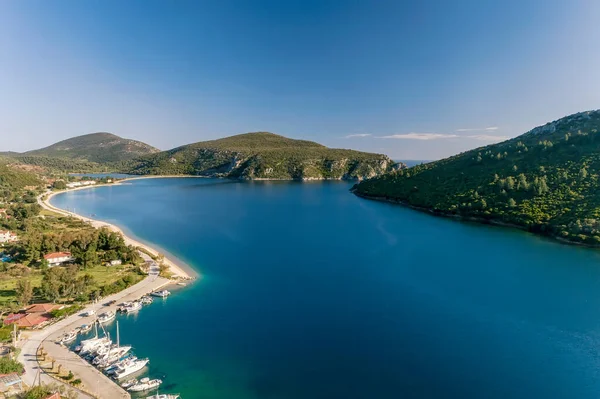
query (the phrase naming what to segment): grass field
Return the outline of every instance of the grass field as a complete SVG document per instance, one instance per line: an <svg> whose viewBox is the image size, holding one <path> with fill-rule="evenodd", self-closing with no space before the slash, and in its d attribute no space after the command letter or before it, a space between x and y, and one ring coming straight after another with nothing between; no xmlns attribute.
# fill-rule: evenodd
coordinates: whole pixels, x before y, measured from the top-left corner
<svg viewBox="0 0 600 399"><path fill-rule="evenodd" d="M7 308L16 303L16 295L15 290L18 280L23 279L29 280L34 289L41 287L42 277L42 273L38 270L34 270L24 275L12 275L9 273L0 273L0 308ZM133 271L134 267L129 265L115 266L110 267L102 266L97 266L78 271L78 277L87 274L91 275L94 279L96 285L100 287L115 282ZM34 301L38 301L42 298L34 298Z"/></svg>

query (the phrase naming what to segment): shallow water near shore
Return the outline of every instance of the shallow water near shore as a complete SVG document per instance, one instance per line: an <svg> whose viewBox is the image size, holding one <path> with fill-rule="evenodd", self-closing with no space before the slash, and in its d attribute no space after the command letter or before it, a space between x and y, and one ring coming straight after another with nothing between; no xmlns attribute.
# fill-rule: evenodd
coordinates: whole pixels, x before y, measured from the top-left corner
<svg viewBox="0 0 600 399"><path fill-rule="evenodd" d="M134 315L119 316L121 343L133 345L137 356L150 358L149 377L165 380L160 392L180 392L183 398L237 399L372 398L596 398L600 392L600 256L597 251L563 245L519 231L458 222L432 216L401 207L357 198L348 192L351 184L344 182L231 182L224 179L138 179L124 184L70 192L52 197L52 205L116 224L145 241L157 244L201 272L203 278L164 300L157 300Z"/></svg>

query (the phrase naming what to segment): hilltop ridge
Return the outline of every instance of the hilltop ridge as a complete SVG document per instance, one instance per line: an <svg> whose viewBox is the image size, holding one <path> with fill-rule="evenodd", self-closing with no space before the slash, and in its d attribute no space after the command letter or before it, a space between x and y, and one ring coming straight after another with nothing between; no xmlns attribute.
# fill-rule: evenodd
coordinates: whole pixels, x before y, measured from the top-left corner
<svg viewBox="0 0 600 399"><path fill-rule="evenodd" d="M129 160L144 155L159 152L159 150L145 143L138 141L120 137L111 133L99 132L78 136L64 140L40 149L25 152L15 156L38 156L54 158L67 158L99 163L116 162Z"/></svg>
<svg viewBox="0 0 600 399"><path fill-rule="evenodd" d="M254 132L185 145L166 151L141 157L129 163L124 171L128 173L157 175L166 174L179 174L248 179L296 179L301 180L324 179L360 179L372 177L405 166L396 163L384 155L341 149L331 149L312 141L298 140L267 132Z"/></svg>
<svg viewBox="0 0 600 399"><path fill-rule="evenodd" d="M396 202L430 211L436 214L461 217L492 223L508 224L561 239L600 247L600 110L576 113L535 128L513 139L469 151L438 161L402 170L362 182L354 187L355 194L369 198Z"/></svg>

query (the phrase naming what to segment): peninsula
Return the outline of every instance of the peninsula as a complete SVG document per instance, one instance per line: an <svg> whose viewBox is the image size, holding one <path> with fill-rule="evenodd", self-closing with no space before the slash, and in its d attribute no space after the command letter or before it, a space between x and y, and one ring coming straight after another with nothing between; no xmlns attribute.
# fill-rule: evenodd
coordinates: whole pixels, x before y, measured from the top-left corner
<svg viewBox="0 0 600 399"><path fill-rule="evenodd" d="M352 189L356 195L367 198L395 202L440 215L459 217L482 222L509 225L570 242L600 247L600 198L597 194L600 189L600 111L589 111L571 115L535 128L524 134L504 142L475 149L438 161L401 170L359 183Z"/></svg>

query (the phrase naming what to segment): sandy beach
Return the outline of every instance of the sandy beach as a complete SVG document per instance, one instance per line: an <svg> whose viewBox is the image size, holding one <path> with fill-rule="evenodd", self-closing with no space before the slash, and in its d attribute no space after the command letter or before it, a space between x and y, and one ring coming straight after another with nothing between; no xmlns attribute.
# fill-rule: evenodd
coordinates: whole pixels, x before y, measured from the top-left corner
<svg viewBox="0 0 600 399"><path fill-rule="evenodd" d="M71 212L58 208L50 204L50 200L53 196L61 193L94 188L119 184L128 180L134 180L139 178L123 179L116 183L81 187L55 192L48 192L43 194L38 197L38 203L45 209L67 216L77 218L88 223L97 228L107 228L113 231L118 232L123 235L126 244L142 248L156 257L160 252L151 246L140 242L128 236L118 227L109 223L93 219ZM181 263L175 261L164 253L164 259L163 263L168 266L173 277L183 279L190 279L198 276L196 274L190 266L182 266ZM172 177L170 176L155 176L158 177ZM149 177L140 177L144 179Z"/></svg>

